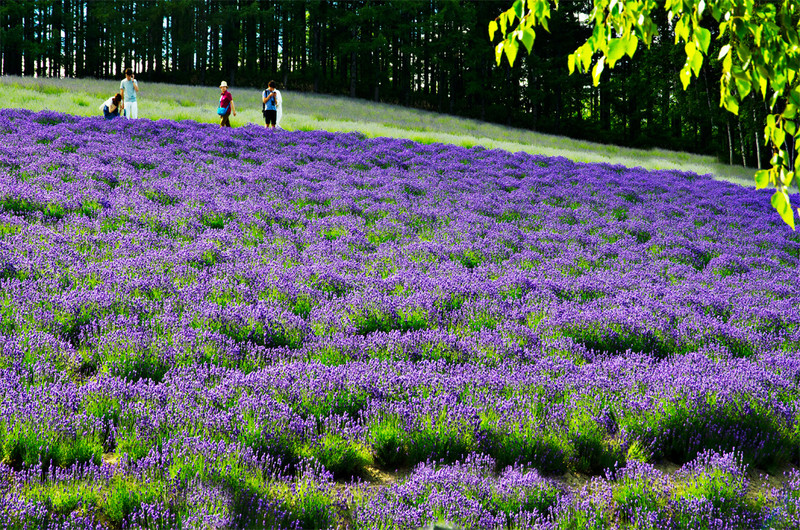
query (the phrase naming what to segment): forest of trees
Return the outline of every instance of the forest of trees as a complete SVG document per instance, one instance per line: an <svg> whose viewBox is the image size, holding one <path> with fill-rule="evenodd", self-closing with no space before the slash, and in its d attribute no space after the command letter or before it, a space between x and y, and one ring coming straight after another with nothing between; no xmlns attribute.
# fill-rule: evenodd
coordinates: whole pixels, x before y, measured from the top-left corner
<svg viewBox="0 0 800 530"><path fill-rule="evenodd" d="M512 68L505 61L498 67L487 30L488 22L509 7L509 0L1 0L0 5L0 75L120 78L125 67L133 67L139 80L214 85L223 79L233 86L264 86L269 79L276 79L285 89L342 95L421 108L584 139L640 147L656 147L711 154L730 164L766 165L770 156L763 144L764 103L751 96L743 104L737 117L719 108L719 65L716 60L719 45L714 39L699 80L684 91L677 75L686 57L667 32L648 51L642 50L613 70L605 70L599 87L593 87L590 75L568 75L567 57L588 36L578 14L590 12L592 0L562 0L550 23L550 34L539 30L532 55L521 54ZM717 35L712 19L707 28Z"/></svg>

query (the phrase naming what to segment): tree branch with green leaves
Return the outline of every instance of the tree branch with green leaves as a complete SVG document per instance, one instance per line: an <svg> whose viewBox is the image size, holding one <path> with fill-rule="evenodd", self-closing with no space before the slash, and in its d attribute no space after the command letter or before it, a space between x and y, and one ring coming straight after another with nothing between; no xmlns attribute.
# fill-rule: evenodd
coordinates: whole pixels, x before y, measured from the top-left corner
<svg viewBox="0 0 800 530"><path fill-rule="evenodd" d="M775 187L771 203L784 221L794 230L795 217L789 194L792 184L798 185L796 177L800 171L800 156L791 163L786 151L787 144L793 141L795 150L800 149L800 137L796 137L800 104L800 42L798 35L800 24L800 0L759 1L749 0L595 0L585 22L592 27L592 35L568 57L569 72L590 72L596 87L605 67L613 68L625 56L632 58L641 43L649 48L659 29L651 16L656 9L664 9L677 46L683 44L686 60L679 76L685 90L700 73L703 62L707 59L711 42L711 32L700 24L704 17L711 17L718 26L722 46L718 56L722 67L720 82L720 106L737 116L740 104L750 93L759 94L767 104L768 112L764 130L764 143L772 147L771 168L755 172L756 189ZM552 9L558 9L558 0L516 0L512 6L489 24L489 36L493 42L499 31L500 41L495 48L497 64L501 63L503 55L513 66L521 44L531 54L538 27L547 30Z"/></svg>

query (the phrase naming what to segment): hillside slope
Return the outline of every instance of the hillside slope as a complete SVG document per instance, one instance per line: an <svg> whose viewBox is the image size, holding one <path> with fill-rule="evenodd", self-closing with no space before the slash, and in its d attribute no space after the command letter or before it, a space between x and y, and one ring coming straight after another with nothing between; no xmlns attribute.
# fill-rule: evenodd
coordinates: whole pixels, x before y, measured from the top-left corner
<svg viewBox="0 0 800 530"><path fill-rule="evenodd" d="M369 137L390 137L410 139L424 143L442 142L469 147L474 145L548 156L561 156L578 162L605 162L649 169L674 169L712 175L716 178L747 186L752 186L754 169L721 164L712 157L662 150L642 150L577 140L404 107L340 97L282 91L285 111L282 126L290 130L358 131ZM2 105L11 108L24 108L37 111L47 109L84 116L99 115L98 106L118 89L118 81L89 79L50 79L3 76L0 81L5 96ZM218 96L218 88L141 82L139 118L180 120L189 119L201 122L216 122L214 110ZM231 87L239 115L231 120L235 126L251 123L263 123L261 116L260 91L252 88Z"/></svg>

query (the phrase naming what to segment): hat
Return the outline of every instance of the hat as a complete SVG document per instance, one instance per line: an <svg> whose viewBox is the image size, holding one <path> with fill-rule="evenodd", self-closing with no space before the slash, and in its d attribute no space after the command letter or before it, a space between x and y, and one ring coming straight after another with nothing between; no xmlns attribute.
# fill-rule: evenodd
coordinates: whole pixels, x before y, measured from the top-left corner
<svg viewBox="0 0 800 530"><path fill-rule="evenodd" d="M220 84L220 88L224 87L228 87L227 83L224 81L223 80Z"/></svg>

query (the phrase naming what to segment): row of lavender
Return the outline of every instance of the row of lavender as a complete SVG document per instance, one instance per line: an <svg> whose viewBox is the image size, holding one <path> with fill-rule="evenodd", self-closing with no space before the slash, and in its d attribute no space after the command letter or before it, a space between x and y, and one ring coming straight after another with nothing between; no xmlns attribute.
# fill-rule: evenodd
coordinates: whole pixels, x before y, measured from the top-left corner
<svg viewBox="0 0 800 530"><path fill-rule="evenodd" d="M780 486L770 486L761 475L754 477L738 453L702 452L696 459L668 474L649 464L631 463L572 489L533 470L513 466L494 477L495 461L483 455L471 455L456 464L420 464L401 482L376 489L365 483L352 483L343 489L330 475L312 465L290 477L272 461L229 446L185 439L179 444L169 443L147 458L98 466L90 464L44 472L40 465L19 473L1 466L0 506L5 528L103 529L110 525L130 529L159 528L352 528L377 529L426 527L484 529L532 528L542 530L628 528L679 529L792 529L800 526L800 474L792 472Z"/></svg>
<svg viewBox="0 0 800 530"><path fill-rule="evenodd" d="M312 527L413 528L440 517L473 528L607 525L749 527L757 522L792 528L797 479L771 491L748 486L746 466L777 467L799 459L800 303L794 270L800 260L800 239L786 231L762 195L693 175L581 164L520 154L327 133L266 132L254 126L225 132L193 123L155 122L113 123L54 114L4 110L0 114L0 447L4 474L1 512L13 527L36 521L166 527L219 518L217 526ZM541 475L559 475L567 469L599 476L580 493ZM423 465L396 486L375 485L375 473ZM688 463L678 474L663 475L647 462ZM354 476L368 481L336 486Z"/></svg>

